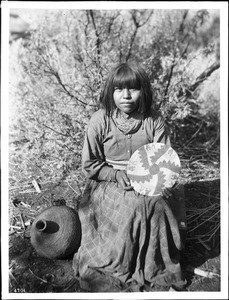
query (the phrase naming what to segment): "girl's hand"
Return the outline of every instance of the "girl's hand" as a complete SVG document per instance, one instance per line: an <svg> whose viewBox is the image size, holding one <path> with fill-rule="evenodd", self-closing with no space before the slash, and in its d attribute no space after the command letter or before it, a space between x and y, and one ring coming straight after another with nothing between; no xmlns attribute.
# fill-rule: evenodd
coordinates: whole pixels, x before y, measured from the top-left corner
<svg viewBox="0 0 229 300"><path fill-rule="evenodd" d="M116 180L119 185L125 190L131 190L134 188L131 185L130 181L126 173L126 172L119 170L116 173Z"/></svg>
<svg viewBox="0 0 229 300"><path fill-rule="evenodd" d="M166 199L168 199L172 197L173 196L172 192L172 188L166 188L161 192L161 196L165 198Z"/></svg>
<svg viewBox="0 0 229 300"><path fill-rule="evenodd" d="M170 188L166 188L161 192L161 196L165 198L166 199L168 199L174 196L173 192L175 192L178 188L179 190L180 184L178 182L174 182L176 183Z"/></svg>

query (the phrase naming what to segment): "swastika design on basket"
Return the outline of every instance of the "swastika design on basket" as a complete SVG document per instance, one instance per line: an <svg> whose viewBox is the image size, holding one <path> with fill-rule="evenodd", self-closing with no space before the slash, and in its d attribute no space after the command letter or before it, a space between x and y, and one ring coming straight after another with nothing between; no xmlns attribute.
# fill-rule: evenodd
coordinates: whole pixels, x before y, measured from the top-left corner
<svg viewBox="0 0 229 300"><path fill-rule="evenodd" d="M181 167L180 164L180 160L177 154L173 148L164 144L160 143L151 143L141 147L133 153L131 157L127 166L127 173L132 185L135 190L141 194L151 196L158 196L164 188L172 187L177 180L179 176Z"/></svg>

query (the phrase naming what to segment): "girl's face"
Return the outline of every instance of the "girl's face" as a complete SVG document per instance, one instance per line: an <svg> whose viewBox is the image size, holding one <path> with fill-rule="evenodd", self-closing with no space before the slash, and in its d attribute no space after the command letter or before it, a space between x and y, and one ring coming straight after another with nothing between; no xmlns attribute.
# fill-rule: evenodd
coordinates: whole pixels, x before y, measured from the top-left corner
<svg viewBox="0 0 229 300"><path fill-rule="evenodd" d="M139 105L140 95L140 91L139 89L127 88L119 88L115 87L114 90L113 96L116 107L120 109L122 111L127 114L129 114L136 110L137 109Z"/></svg>

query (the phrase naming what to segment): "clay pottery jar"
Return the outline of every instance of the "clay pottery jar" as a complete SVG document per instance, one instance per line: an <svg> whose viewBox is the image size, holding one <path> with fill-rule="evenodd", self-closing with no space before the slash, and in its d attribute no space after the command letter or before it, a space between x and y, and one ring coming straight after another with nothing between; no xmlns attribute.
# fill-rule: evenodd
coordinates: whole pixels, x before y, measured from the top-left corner
<svg viewBox="0 0 229 300"><path fill-rule="evenodd" d="M56 206L48 207L37 216L32 224L30 233L32 246L34 247L38 255L44 257L52 259L60 259L67 258L71 254L77 251L80 245L81 239L81 226L78 214L73 208L63 205L65 206Z"/></svg>

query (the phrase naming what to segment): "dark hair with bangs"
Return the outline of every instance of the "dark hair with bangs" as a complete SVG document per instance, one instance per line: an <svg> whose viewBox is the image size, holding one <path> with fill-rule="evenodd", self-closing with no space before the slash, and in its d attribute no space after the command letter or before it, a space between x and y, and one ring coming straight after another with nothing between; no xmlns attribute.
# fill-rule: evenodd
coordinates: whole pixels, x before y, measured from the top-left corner
<svg viewBox="0 0 229 300"><path fill-rule="evenodd" d="M149 77L144 70L139 66L135 64L126 63L122 63L112 70L109 75L107 79L103 90L100 96L100 102L103 108L105 108L107 114L110 116L113 112L116 107L114 102L113 95L115 88L130 88L128 89L134 88L140 90L140 98L138 110L139 113L143 113L146 115L150 113L152 105L152 94Z"/></svg>

